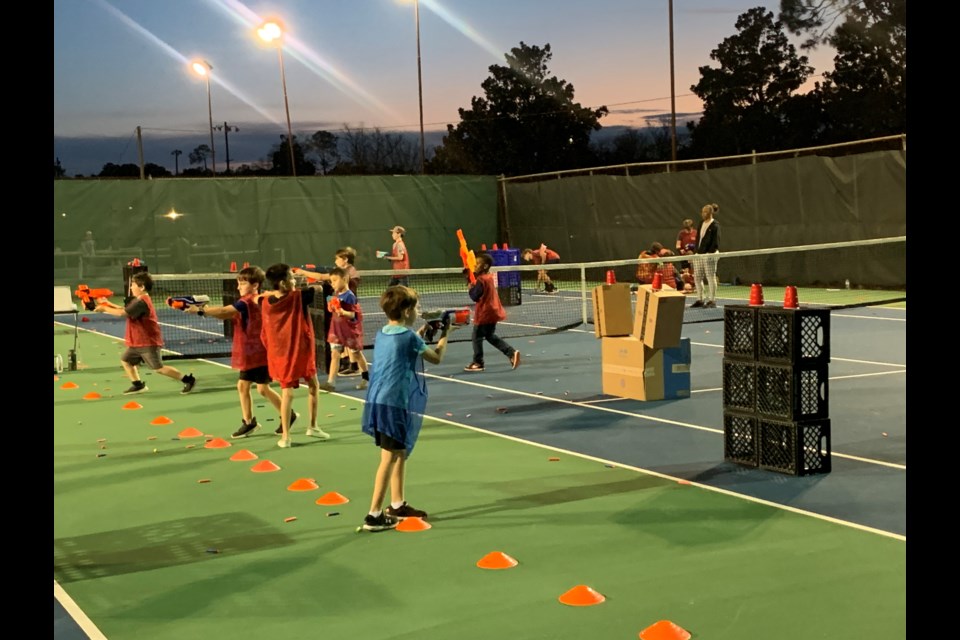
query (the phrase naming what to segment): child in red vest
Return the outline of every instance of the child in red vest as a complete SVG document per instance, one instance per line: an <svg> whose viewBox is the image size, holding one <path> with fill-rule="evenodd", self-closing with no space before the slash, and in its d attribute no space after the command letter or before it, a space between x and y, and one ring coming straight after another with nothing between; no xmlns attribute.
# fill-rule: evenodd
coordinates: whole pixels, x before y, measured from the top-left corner
<svg viewBox="0 0 960 640"><path fill-rule="evenodd" d="M468 372L484 371L483 342L487 341L510 359L512 369L516 369L520 362L520 352L515 349L495 334L497 323L506 319L506 315L498 296L493 277L489 272L493 262L491 256L485 252L476 256L475 283L469 287L469 295L476 304L472 340L474 356L472 362L464 370Z"/></svg>

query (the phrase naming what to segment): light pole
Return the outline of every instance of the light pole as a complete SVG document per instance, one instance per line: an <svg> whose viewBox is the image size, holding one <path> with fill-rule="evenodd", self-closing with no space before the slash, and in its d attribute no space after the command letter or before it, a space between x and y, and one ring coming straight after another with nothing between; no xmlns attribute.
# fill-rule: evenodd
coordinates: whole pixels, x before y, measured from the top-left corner
<svg viewBox="0 0 960 640"><path fill-rule="evenodd" d="M239 127L229 125L225 121L223 125L217 125L215 129L224 131L225 141L226 167L226 173L229 173L230 169L229 142L229 138L228 135L230 131L239 132Z"/></svg>
<svg viewBox="0 0 960 640"><path fill-rule="evenodd" d="M282 42L280 41L283 35L283 28L275 21L267 21L257 31L258 36L266 43L271 43L277 40L277 47L281 74L281 78L285 109L288 133L288 144L292 176L296 178L295 160L293 146L293 138L285 78L285 71L282 53Z"/></svg>
<svg viewBox="0 0 960 640"><path fill-rule="evenodd" d="M179 157L182 153L182 151L178 149L174 149L171 153L175 158L175 176L178 176L178 163Z"/></svg>
<svg viewBox="0 0 960 640"><path fill-rule="evenodd" d="M196 74L204 77L206 84L208 103L208 112L212 170L213 176L216 176L216 168L214 138L214 128L212 118L212 107L210 85L210 74L212 67L206 60L197 60L192 63L191 67Z"/></svg>
<svg viewBox="0 0 960 640"><path fill-rule="evenodd" d="M669 36L669 46L671 97L671 158L674 163L677 159L676 117L675 94L674 61L674 44L673 21L673 0L668 0Z"/></svg>
<svg viewBox="0 0 960 640"><path fill-rule="evenodd" d="M422 79L421 58L420 35L419 0L414 0L416 31L417 63L419 110L420 142L420 173L425 175L425 153L424 130L423 105L423 92Z"/></svg>

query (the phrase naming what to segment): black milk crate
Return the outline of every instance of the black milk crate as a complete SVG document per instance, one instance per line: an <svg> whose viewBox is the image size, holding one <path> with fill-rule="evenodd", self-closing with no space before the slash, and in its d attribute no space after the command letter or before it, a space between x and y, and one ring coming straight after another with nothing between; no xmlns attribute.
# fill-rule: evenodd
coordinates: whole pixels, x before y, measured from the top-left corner
<svg viewBox="0 0 960 640"><path fill-rule="evenodd" d="M756 382L756 413L767 418L787 420L792 421L824 418L828 417L828 365L779 365L757 362L755 366Z"/></svg>
<svg viewBox="0 0 960 640"><path fill-rule="evenodd" d="M758 309L757 324L757 359L764 362L790 364L813 363L827 363L830 359L830 309L787 309L762 307Z"/></svg>
<svg viewBox="0 0 960 640"><path fill-rule="evenodd" d="M724 410L731 409L745 411L752 413L756 410L756 363L729 359L724 357L722 365L723 405Z"/></svg>
<svg viewBox="0 0 960 640"><path fill-rule="evenodd" d="M502 306L516 306L521 305L522 299L521 292L521 288L519 284L515 285L507 286L501 286L496 289Z"/></svg>
<svg viewBox="0 0 960 640"><path fill-rule="evenodd" d="M757 360L757 307L752 307L741 305L724 305L724 357L745 360Z"/></svg>
<svg viewBox="0 0 960 640"><path fill-rule="evenodd" d="M758 421L759 468L799 476L827 473L831 472L831 446L830 419L786 422L768 420L761 417Z"/></svg>
<svg viewBox="0 0 960 640"><path fill-rule="evenodd" d="M739 412L723 411L724 435L724 459L741 465L755 467L759 466L759 445L758 420L755 415Z"/></svg>

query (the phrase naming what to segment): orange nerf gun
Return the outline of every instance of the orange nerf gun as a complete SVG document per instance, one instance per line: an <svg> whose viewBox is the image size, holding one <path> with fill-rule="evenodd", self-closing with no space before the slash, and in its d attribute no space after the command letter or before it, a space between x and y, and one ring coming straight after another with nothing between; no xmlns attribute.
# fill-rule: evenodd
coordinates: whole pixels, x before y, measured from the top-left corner
<svg viewBox="0 0 960 640"><path fill-rule="evenodd" d="M101 288L91 289L87 284L80 284L74 293L82 302L86 310L93 311L96 307L96 300L100 298L108 298L114 295L113 291L105 288Z"/></svg>
<svg viewBox="0 0 960 640"><path fill-rule="evenodd" d="M456 233L460 246L459 253L464 267L468 272L469 281L471 285L476 283L476 279L474 274L476 267L476 259L473 251L467 249L467 244L463 234L462 229L458 229Z"/></svg>

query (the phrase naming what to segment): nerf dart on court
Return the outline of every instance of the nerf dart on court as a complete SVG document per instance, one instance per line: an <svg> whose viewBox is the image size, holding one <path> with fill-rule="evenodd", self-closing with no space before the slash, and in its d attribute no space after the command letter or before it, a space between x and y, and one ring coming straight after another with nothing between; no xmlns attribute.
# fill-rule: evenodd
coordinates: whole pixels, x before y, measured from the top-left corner
<svg viewBox="0 0 960 640"><path fill-rule="evenodd" d="M470 313L469 309L448 309L423 312L420 317L426 321L423 333L424 339L428 342L432 342L438 331L453 325L461 326L470 324Z"/></svg>
<svg viewBox="0 0 960 640"><path fill-rule="evenodd" d="M210 299L208 295L191 295L187 296L167 297L166 304L174 309L183 310L189 306L203 306L209 303Z"/></svg>
<svg viewBox="0 0 960 640"><path fill-rule="evenodd" d="M476 269L476 258L473 250L468 250L466 241L462 229L458 229L456 233L459 243L459 252L465 271L471 285L476 282L474 273Z"/></svg>
<svg viewBox="0 0 960 640"><path fill-rule="evenodd" d="M113 291L105 288L99 288L91 289L87 284L80 284L74 293L82 302L85 309L91 311L96 308L96 301L102 298L108 298L114 295Z"/></svg>

